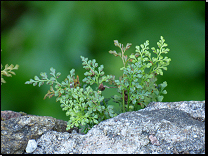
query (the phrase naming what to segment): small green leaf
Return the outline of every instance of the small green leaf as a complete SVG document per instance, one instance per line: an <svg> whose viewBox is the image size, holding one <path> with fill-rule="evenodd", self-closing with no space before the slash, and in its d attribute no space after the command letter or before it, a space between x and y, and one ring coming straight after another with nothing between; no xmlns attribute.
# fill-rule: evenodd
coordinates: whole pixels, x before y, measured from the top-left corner
<svg viewBox="0 0 208 156"><path fill-rule="evenodd" d="M134 59L136 59L135 55L130 55L129 58Z"/></svg>
<svg viewBox="0 0 208 156"><path fill-rule="evenodd" d="M40 73L40 74L42 77L42 79L47 79L47 75L44 71L44 73Z"/></svg>
<svg viewBox="0 0 208 156"><path fill-rule="evenodd" d="M121 43L118 43L118 40L114 40L115 47L116 46L118 47L121 48Z"/></svg>
<svg viewBox="0 0 208 156"><path fill-rule="evenodd" d="M98 120L94 119L93 120L95 124L98 124Z"/></svg>
<svg viewBox="0 0 208 156"><path fill-rule="evenodd" d="M101 72L104 68L104 66L102 64L99 68L98 66L98 71Z"/></svg>
<svg viewBox="0 0 208 156"><path fill-rule="evenodd" d="M162 102L163 98L163 96L158 96L157 98L159 102Z"/></svg>
<svg viewBox="0 0 208 156"><path fill-rule="evenodd" d="M33 86L36 86L37 84L37 82L35 82L34 81Z"/></svg>
<svg viewBox="0 0 208 156"><path fill-rule="evenodd" d="M56 75L56 78L58 78L61 74L59 71Z"/></svg>
<svg viewBox="0 0 208 156"><path fill-rule="evenodd" d="M35 75L34 80L39 81L40 80L37 75L36 77Z"/></svg>
<svg viewBox="0 0 208 156"><path fill-rule="evenodd" d="M161 84L160 85L162 90L167 86L167 82L165 81Z"/></svg>
<svg viewBox="0 0 208 156"><path fill-rule="evenodd" d="M110 50L109 53L114 55L115 56L119 56L119 54L116 54L118 53L114 50L115 51Z"/></svg>
<svg viewBox="0 0 208 156"><path fill-rule="evenodd" d="M44 84L44 81L40 81L42 82L39 82L38 86L40 87L40 86Z"/></svg>
<svg viewBox="0 0 208 156"><path fill-rule="evenodd" d="M132 44L131 43L127 43L125 50L128 50L131 46Z"/></svg>
<svg viewBox="0 0 208 156"><path fill-rule="evenodd" d="M148 63L147 66L147 68L151 68L149 67L152 66L152 63Z"/></svg>
<svg viewBox="0 0 208 156"><path fill-rule="evenodd" d="M167 94L167 92L168 91L164 90L163 89L162 94Z"/></svg>
<svg viewBox="0 0 208 156"><path fill-rule="evenodd" d="M50 69L51 72L50 75L55 77L55 70L52 66Z"/></svg>
<svg viewBox="0 0 208 156"><path fill-rule="evenodd" d="M70 72L71 77L75 75L75 69L72 69Z"/></svg>

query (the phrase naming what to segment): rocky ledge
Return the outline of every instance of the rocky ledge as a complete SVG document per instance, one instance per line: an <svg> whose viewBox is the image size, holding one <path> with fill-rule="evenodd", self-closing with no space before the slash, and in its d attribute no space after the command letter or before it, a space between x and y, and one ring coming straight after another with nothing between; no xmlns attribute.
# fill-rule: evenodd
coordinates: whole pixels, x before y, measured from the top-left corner
<svg viewBox="0 0 208 156"><path fill-rule="evenodd" d="M115 117L104 121L95 126L85 135L80 134L77 129L73 129L70 131L65 131L66 125L66 121L57 120L51 117L46 117L27 115L16 116L8 119L1 122L1 154L23 154L27 153L34 154L66 154L70 153L75 154L95 153L104 154L110 153L123 154L134 154L138 153L145 154L201 154L205 153L205 101L182 101L180 102L152 102L144 109L138 111L122 113Z"/></svg>

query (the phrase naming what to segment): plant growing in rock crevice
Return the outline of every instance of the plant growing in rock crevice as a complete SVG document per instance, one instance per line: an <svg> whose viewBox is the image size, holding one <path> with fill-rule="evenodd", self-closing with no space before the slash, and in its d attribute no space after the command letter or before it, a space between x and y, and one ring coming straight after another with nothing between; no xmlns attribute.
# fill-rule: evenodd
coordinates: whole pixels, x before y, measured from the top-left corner
<svg viewBox="0 0 208 156"><path fill-rule="evenodd" d="M103 70L104 66L102 64L99 68L95 60L89 60L81 56L83 68L87 70L84 74L86 76L83 80L86 84L81 88L79 81L79 77L75 78L75 69L72 69L66 79L60 83L59 83L57 79L62 73L55 73L55 69L51 68L51 72L50 75L52 76L49 80L46 73L41 73L42 80L38 78L40 77L35 76L34 79L35 80L31 79L24 84L33 84L34 86L39 85L39 87L45 83L50 85L50 89L45 96L51 98L52 96L56 96L58 102L59 100L61 104L62 110L66 111L66 115L71 117L67 124L67 130L75 126L81 128L82 124L83 132L87 133L88 128L92 128L95 124L97 124L102 121L112 117L116 116L113 110L113 106L106 104L100 90L104 82L107 82L113 78L109 75L105 76ZM94 85L92 84L97 84L97 89L93 90L91 86L87 86L87 84ZM52 85L55 84L55 87Z"/></svg>
<svg viewBox="0 0 208 156"><path fill-rule="evenodd" d="M118 87L118 91L122 94L122 99L116 96L114 97L115 101L122 103L122 107L123 112L128 111L137 110L143 108L149 104L149 102L156 101L162 101L164 97L160 94L167 94L167 91L163 89L168 85L166 81L161 84L157 85L156 82L157 80L156 75L164 75L162 70L167 70L167 66L168 66L171 60L167 56L163 58L162 54L167 54L169 50L165 42L165 41L161 35L161 40L157 44L160 49L151 48L157 57L151 57L151 53L148 51L149 47L149 42L148 40L143 44L136 46L136 53L129 56L129 58L124 54L130 47L132 43L127 43L126 47L122 47L124 46L116 40L114 42L115 46L119 47L121 50L120 54L112 50L108 52L116 56L120 56L123 62L123 67L119 70L123 70L123 75L120 79L115 81Z"/></svg>
<svg viewBox="0 0 208 156"><path fill-rule="evenodd" d="M106 88L112 88L103 84L108 83L113 84L117 88L121 96L115 95L113 97L114 101L120 104L120 109L119 113L122 112L138 110L145 107L150 101L162 101L163 97L162 94L168 93L164 89L167 85L166 81L158 85L156 83L157 80L156 75L163 75L163 70L167 70L167 67L172 59L165 57L163 58L162 54L167 54L169 50L166 46L165 40L161 36L161 40L157 44L160 49L151 48L158 57L151 57L151 53L148 51L149 41L147 41L140 46L136 46L136 53L128 56L123 54L131 47L131 43L127 43L126 47L125 47L115 39L114 44L121 49L121 53L117 53L116 51L108 51L113 55L121 57L123 64L122 70L124 74L117 80L115 80L115 76L109 75L104 75L104 66L102 65L98 66L95 59L91 60L82 56L81 56L83 68L86 69L85 78L81 81L84 83L81 87L78 75L75 79L75 69L72 69L67 77L64 81L60 82L57 80L61 73L55 73L55 68L50 68L50 74L52 77L48 78L47 73L41 73L41 79L37 76L36 76L28 81L24 84L32 84L36 87L37 83L39 87L45 83L50 85L50 89L44 98L56 96L56 100L61 103L62 110L66 111L66 115L69 116L69 120L67 124L67 130L75 126L81 128L81 124L85 133L96 124L102 121L117 115L114 110L113 106L108 104L106 99L102 95L102 91ZM94 83L96 85L95 90L91 87Z"/></svg>

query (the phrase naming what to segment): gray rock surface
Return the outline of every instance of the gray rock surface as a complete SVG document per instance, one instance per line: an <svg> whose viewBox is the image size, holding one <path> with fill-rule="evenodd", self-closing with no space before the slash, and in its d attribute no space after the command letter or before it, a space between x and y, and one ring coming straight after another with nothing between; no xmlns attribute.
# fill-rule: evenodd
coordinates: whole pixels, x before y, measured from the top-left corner
<svg viewBox="0 0 208 156"><path fill-rule="evenodd" d="M123 113L115 117L102 122L92 128L86 135L82 135L75 132L71 134L67 133L62 133L51 131L41 136L41 138L37 140L38 145L37 149L32 153L37 154L65 154L69 153L86 154L84 153L103 154L113 153L120 154L132 153L151 154L186 154L194 154L205 153L205 101L184 101L180 102L172 102L168 103L158 102L150 103L147 108L137 111Z"/></svg>
<svg viewBox="0 0 208 156"><path fill-rule="evenodd" d="M37 147L37 143L34 139L30 139L32 140L29 140L26 148L26 152L28 153L32 153Z"/></svg>
<svg viewBox="0 0 208 156"><path fill-rule="evenodd" d="M16 118L21 116L28 115L26 113L22 112L7 111L6 111L1 111L1 121L3 121L7 120L11 118Z"/></svg>
<svg viewBox="0 0 208 156"><path fill-rule="evenodd" d="M55 119L55 118L44 116L24 115L26 116L17 115L15 114L19 114L17 112L9 111L4 111L3 110L4 114L10 114L8 118L4 118L4 119L1 123L1 153L4 154L21 154L25 151L27 144L30 139L35 139L37 140L40 136L46 132L51 131L49 130L60 132L66 132L66 130L67 122L65 121Z"/></svg>
<svg viewBox="0 0 208 156"><path fill-rule="evenodd" d="M11 142L14 147L7 146L2 148L7 153L13 152L14 153L24 153L22 147L26 148L29 139L35 139L37 143L37 148L31 153L36 154L65 154L72 153L76 154L85 153L106 153L114 153L119 154L134 153L155 154L153 153L164 154L179 154L184 153L194 154L205 153L205 101L182 101L180 102L155 102L151 103L144 109L137 111L123 113L113 118L104 121L93 127L87 134L83 135L74 130L70 133L62 131L58 132L54 123L56 123L54 118L48 117L41 117L37 118L42 122L32 122L32 117L23 118L23 116L16 118L11 122L13 125L9 127L15 132L10 134L10 138L6 138L7 140L1 138L1 142ZM9 126L4 122L2 132L4 138L6 136L5 125L8 131ZM19 131L25 131L22 138ZM21 150L17 150L19 147L20 141L22 145ZM12 135L16 137L12 139ZM12 148L16 148L15 152ZM5 122L11 120L11 119L4 121Z"/></svg>
<svg viewBox="0 0 208 156"><path fill-rule="evenodd" d="M153 102L149 104L146 108L146 110L155 110L165 108L172 109L176 109L181 110L187 113L193 118L197 120L204 121L205 121L205 101L183 101L179 102Z"/></svg>

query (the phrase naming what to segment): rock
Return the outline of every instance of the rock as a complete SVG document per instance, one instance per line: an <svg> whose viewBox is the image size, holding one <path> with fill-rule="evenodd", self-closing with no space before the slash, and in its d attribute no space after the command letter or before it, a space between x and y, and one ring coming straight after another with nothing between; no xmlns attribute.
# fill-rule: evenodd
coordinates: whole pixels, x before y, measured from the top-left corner
<svg viewBox="0 0 208 156"><path fill-rule="evenodd" d="M104 121L93 127L86 135L82 135L75 132L71 134L64 132L65 133L60 132L50 131L44 134L37 140L38 146L32 154L66 154L70 153L77 154L105 154L111 153L122 154L157 154L171 154L175 153L182 154L201 154L205 153L205 101L183 101L181 102L155 102L151 103L144 109L137 111L123 113L113 118Z"/></svg>
<svg viewBox="0 0 208 156"><path fill-rule="evenodd" d="M144 109L137 111L123 113L113 118L104 121L95 126L84 135L78 133L77 129L71 131L72 133L65 132L66 122L57 120L51 117L41 117L28 115L12 118L1 122L1 150L2 154L14 154L12 153L26 154L25 150L29 139L36 139L37 147L31 154L86 154L84 153L103 154L113 153L120 154L135 154L139 153L144 154L186 154L201 154L205 153L205 101L182 101L180 102L152 102Z"/></svg>
<svg viewBox="0 0 208 156"><path fill-rule="evenodd" d="M26 115L26 113L22 112L7 111L1 111L1 121L3 121L7 120L11 118L14 118Z"/></svg>
<svg viewBox="0 0 208 156"><path fill-rule="evenodd" d="M174 109L182 110L183 111L187 113L193 118L200 121L205 121L205 101L182 101L180 102L153 102L149 104L146 108L146 110L155 110L163 108Z"/></svg>
<svg viewBox="0 0 208 156"><path fill-rule="evenodd" d="M32 153L37 147L37 143L34 139L30 139L32 140L29 140L26 148L26 153Z"/></svg>
<svg viewBox="0 0 208 156"><path fill-rule="evenodd" d="M41 116L27 115L23 116L19 115L19 116L15 115L13 118L9 117L7 119L9 120L1 121L1 153L4 154L21 154L24 152L28 142L31 139L37 139L43 134L46 132L51 130L59 132L66 132L67 121L58 120L54 118L45 116ZM11 114L11 110L9 113L6 114ZM16 113L12 113L13 114L18 114ZM71 132L71 129L70 131L67 132Z"/></svg>
<svg viewBox="0 0 208 156"><path fill-rule="evenodd" d="M158 145L159 146L160 145L159 142L155 136L151 135L150 134L149 138L152 144L154 145Z"/></svg>

